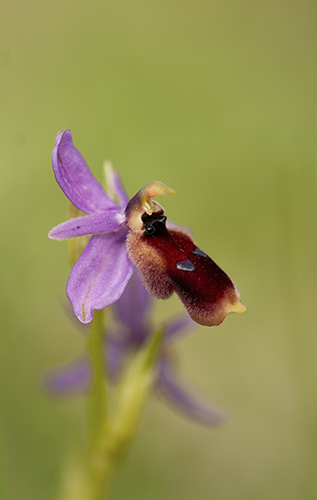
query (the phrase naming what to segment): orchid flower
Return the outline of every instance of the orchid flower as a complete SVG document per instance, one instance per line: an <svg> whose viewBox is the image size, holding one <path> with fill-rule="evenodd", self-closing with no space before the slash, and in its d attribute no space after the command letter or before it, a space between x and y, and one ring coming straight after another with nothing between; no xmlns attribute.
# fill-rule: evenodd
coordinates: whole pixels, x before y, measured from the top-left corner
<svg viewBox="0 0 317 500"><path fill-rule="evenodd" d="M214 407L206 398L191 389L189 385L181 380L177 372L176 363L175 341L193 330L196 325L188 315L181 314L170 319L165 325L163 341L156 360L154 389L156 394L180 413L202 424L212 426L220 425L224 419L222 412ZM110 379L114 382L119 380L131 357L141 348L151 335L152 329L149 319L151 309L151 299L137 271L133 275L121 297L114 305L115 311L119 325L109 328L105 337L104 362ZM52 394L64 397L87 393L92 385L92 368L91 363L87 355L81 354L73 361L61 367L53 369L46 375L45 382L47 388Z"/></svg>
<svg viewBox="0 0 317 500"><path fill-rule="evenodd" d="M133 273L133 265L137 268L148 291L157 298L166 299L176 292L193 320L200 324L210 326L219 325L230 312L243 312L246 308L240 303L239 293L235 285L225 272L205 253L197 247L192 237L183 229L166 227L166 218L163 208L151 198L162 195L174 194L172 190L160 182L155 181L148 184L129 200L117 172L112 172L110 179L112 189L118 200L118 204L107 194L91 173L85 161L73 144L70 130L63 130L57 134L52 157L53 170L58 184L72 204L87 215L69 220L52 229L49 234L50 239L62 240L80 236L92 235L89 242L82 254L72 269L67 285L66 292L75 314L81 322L86 323L92 321L94 309L100 310L116 302L122 295Z"/></svg>

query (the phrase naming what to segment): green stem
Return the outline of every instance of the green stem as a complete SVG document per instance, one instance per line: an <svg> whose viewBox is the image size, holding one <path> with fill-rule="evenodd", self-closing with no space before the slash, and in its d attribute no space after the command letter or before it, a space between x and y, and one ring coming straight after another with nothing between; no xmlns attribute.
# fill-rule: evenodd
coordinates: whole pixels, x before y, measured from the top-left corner
<svg viewBox="0 0 317 500"><path fill-rule="evenodd" d="M126 454L134 439L138 429L145 405L152 387L154 379L154 366L161 341L164 329L160 328L153 336L148 343L138 352L128 368L126 373L118 387L117 404L113 417L103 425L94 450L91 456L96 480L102 481L107 484L118 464Z"/></svg>
<svg viewBox="0 0 317 500"><path fill-rule="evenodd" d="M104 344L105 340L104 329L104 310L100 311L95 311L95 315L93 320L90 334L88 338L88 343L87 347L93 366L93 384L88 399L89 434L89 447L90 451L93 449L100 433L105 424L107 416L106 385L106 375L104 363Z"/></svg>
<svg viewBox="0 0 317 500"><path fill-rule="evenodd" d="M156 359L163 333L163 328L159 329L140 350L136 353L120 383L117 387L117 393L115 409L111 418L107 418L106 407L105 375L103 361L103 321L102 312L96 312L88 344L89 351L93 364L94 380L92 390L89 397L90 437L88 455L77 460L73 465L73 469L68 475L68 485L65 500L105 500L111 478L119 463L126 454L134 439L138 429L143 410L151 390L154 379Z"/></svg>

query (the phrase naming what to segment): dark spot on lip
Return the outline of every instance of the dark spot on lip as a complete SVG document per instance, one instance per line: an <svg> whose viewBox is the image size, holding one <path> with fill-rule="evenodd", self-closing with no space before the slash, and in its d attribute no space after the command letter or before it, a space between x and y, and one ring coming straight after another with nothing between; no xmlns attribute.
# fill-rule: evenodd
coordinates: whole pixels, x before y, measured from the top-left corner
<svg viewBox="0 0 317 500"><path fill-rule="evenodd" d="M208 257L208 255L199 248L197 247L196 246L195 250L194 250L190 252L196 255L199 255L204 257Z"/></svg>
<svg viewBox="0 0 317 500"><path fill-rule="evenodd" d="M196 269L194 265L190 260L186 259L186 260L178 262L176 265L177 269L185 271L190 271L190 272L195 270Z"/></svg>

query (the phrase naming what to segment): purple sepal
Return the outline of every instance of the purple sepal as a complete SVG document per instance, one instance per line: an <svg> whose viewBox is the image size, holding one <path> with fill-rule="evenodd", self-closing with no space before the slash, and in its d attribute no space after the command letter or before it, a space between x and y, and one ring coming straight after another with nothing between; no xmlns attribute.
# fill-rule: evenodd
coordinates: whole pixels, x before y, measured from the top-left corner
<svg viewBox="0 0 317 500"><path fill-rule="evenodd" d="M158 380L156 386L157 393L162 396L167 402L171 403L173 408L185 416L199 422L204 425L211 426L219 426L223 424L225 420L223 413L219 410L212 406L208 400L202 396L197 394L197 389L191 389L188 384L180 383L171 362L163 355L160 360Z"/></svg>
<svg viewBox="0 0 317 500"><path fill-rule="evenodd" d="M80 355L71 362L57 368L51 370L44 376L44 384L50 393L56 396L65 397L80 395L86 393L92 385L92 367L87 355Z"/></svg>
<svg viewBox="0 0 317 500"><path fill-rule="evenodd" d="M72 305L75 314L83 323L87 323L91 321L93 317L93 309L100 310L117 301L122 294L133 272L133 267L126 251L125 245L126 231L118 231L120 232L92 236L81 257L74 266L71 273L67 284L66 291L68 297Z"/></svg>
<svg viewBox="0 0 317 500"><path fill-rule="evenodd" d="M92 175L85 161L77 149L74 147L70 130L61 130L55 137L55 145L52 155L52 162L54 174L57 182L62 190L70 201L79 209L88 214L90 214L118 208L118 205L112 200L108 196L101 186Z"/></svg>
<svg viewBox="0 0 317 500"><path fill-rule="evenodd" d="M124 214L121 212L112 210L106 212L74 218L60 224L52 229L48 234L49 239L61 240L93 234L100 234L104 233L115 232L119 230L124 221Z"/></svg>

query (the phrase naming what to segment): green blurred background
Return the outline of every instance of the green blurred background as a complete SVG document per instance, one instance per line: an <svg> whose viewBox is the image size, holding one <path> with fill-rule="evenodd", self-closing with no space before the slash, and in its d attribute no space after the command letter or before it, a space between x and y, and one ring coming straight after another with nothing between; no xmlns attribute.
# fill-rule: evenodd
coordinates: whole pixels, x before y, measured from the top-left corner
<svg viewBox="0 0 317 500"><path fill-rule="evenodd" d="M316 399L317 343L314 324L316 307L316 173L317 5L315 1L159 0L76 1L2 0L0 20L0 79L1 333L1 405L4 493L5 500L57 500L64 456L84 422L85 406L82 400L59 402L48 398L40 383L45 370L73 358L83 348L83 339L67 321L61 306L69 270L65 244L47 240L48 229L65 219L66 200L53 178L50 158L57 130L70 127L76 145L100 181L103 161L108 158L121 173L130 196L150 180L159 179L178 192L163 203L169 217L192 228L197 243L233 277L249 310L243 315L230 315L219 328L204 328L179 343L180 372L228 412L228 424L220 430L210 430L183 419L152 397L148 405L138 438L113 484L113 499L194 500L317 499L317 403ZM182 309L177 298L157 304L156 319L161 320Z"/></svg>

